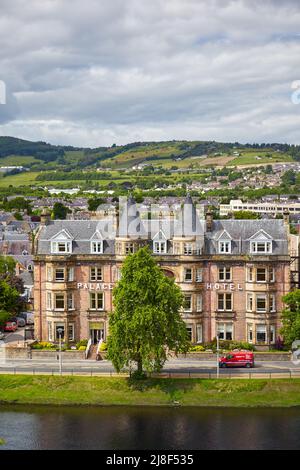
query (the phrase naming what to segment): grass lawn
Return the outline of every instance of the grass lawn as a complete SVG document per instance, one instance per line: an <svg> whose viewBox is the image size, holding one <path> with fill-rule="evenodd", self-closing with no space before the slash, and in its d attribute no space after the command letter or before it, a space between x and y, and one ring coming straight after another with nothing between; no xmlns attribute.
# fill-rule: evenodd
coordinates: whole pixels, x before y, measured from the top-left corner
<svg viewBox="0 0 300 470"><path fill-rule="evenodd" d="M183 406L259 407L279 407L300 406L300 379L274 379L270 380L260 379L251 380L243 379L232 380L228 379L151 379L139 381L134 381L124 378L81 377L37 376L23 376L0 375L0 404L37 404L60 405L98 405L102 406L117 405L153 405L158 406L179 404Z"/></svg>
<svg viewBox="0 0 300 470"><path fill-rule="evenodd" d="M36 184L35 178L40 173L36 172L24 172L22 173L10 176L0 178L0 188L7 187L11 185L14 186L28 186Z"/></svg>

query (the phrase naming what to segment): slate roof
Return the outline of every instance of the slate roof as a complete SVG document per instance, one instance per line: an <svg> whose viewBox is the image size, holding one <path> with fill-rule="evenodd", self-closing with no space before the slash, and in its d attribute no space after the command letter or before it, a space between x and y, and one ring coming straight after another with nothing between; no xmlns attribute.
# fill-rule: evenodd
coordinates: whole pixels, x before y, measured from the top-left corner
<svg viewBox="0 0 300 470"><path fill-rule="evenodd" d="M231 254L246 254L250 252L250 238L261 231L265 232L273 240L272 255L288 255L288 241L286 227L282 219L242 220L213 220L212 231L207 231L205 221L197 219L197 227L200 240L203 240L204 248L204 253L211 254L216 254L218 251L218 244L221 239L227 240L231 238L232 246ZM68 233L73 241L72 250L72 254L90 254L90 243L92 239L99 238L95 233L100 233L104 240L103 250L105 254L114 253L114 241L115 233L111 240L106 237L108 220L112 223L112 219L104 219L102 220L60 220L52 221L46 226L41 228L38 240L37 254L50 254L51 240L64 230ZM141 224L141 230L139 233L142 237L147 234L150 244L153 237L161 230L166 236L168 240L172 239L174 235L180 235L181 224L181 220L176 220L170 225L167 220L142 220L138 219L138 224ZM170 243L168 243L168 251L170 254Z"/></svg>

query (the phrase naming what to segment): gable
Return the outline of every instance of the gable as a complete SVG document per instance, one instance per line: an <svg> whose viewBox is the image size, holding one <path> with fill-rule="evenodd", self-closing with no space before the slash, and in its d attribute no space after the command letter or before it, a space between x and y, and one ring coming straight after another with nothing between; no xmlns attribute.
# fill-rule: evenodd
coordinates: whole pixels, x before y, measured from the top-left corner
<svg viewBox="0 0 300 470"><path fill-rule="evenodd" d="M90 239L92 241L102 241L103 239L103 237L100 231L98 229L92 236Z"/></svg>
<svg viewBox="0 0 300 470"><path fill-rule="evenodd" d="M269 241L273 239L269 234L262 229L261 229L249 238L249 240L256 241Z"/></svg>
<svg viewBox="0 0 300 470"><path fill-rule="evenodd" d="M69 241L73 239L73 238L67 230L63 229L51 238L51 241Z"/></svg>
<svg viewBox="0 0 300 470"><path fill-rule="evenodd" d="M219 241L223 240L226 241L226 240L231 241L232 239L232 238L225 228L223 231L217 239Z"/></svg>
<svg viewBox="0 0 300 470"><path fill-rule="evenodd" d="M159 232L157 232L157 233L153 238L152 240L159 240L166 241L167 239L166 235L164 234L163 230L159 230Z"/></svg>

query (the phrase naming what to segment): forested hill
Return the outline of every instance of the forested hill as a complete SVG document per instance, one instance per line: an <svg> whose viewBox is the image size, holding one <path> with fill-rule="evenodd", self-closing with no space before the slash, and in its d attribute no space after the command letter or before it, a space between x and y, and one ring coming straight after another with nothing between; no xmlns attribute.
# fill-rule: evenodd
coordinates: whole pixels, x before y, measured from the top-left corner
<svg viewBox="0 0 300 470"><path fill-rule="evenodd" d="M300 161L300 146L276 143L254 144L226 143L211 141L181 141L147 142L137 142L119 146L114 144L110 147L86 148L81 148L69 146L55 145L44 142L33 142L12 137L0 137L0 165L23 165L35 171L49 170L58 168L71 171L78 168L95 167L127 168L142 162L148 162L162 164L167 161L174 161L203 157L213 157L217 155L226 155L236 153L245 149L270 152L280 152L289 155L291 159Z"/></svg>
<svg viewBox="0 0 300 470"><path fill-rule="evenodd" d="M73 147L61 146L57 146L44 142L33 142L25 140L12 137L0 137L0 158L12 155L27 156L31 156L46 160L46 157L51 155L56 158L60 156L64 155L65 151L72 150L70 151L78 150L82 150Z"/></svg>

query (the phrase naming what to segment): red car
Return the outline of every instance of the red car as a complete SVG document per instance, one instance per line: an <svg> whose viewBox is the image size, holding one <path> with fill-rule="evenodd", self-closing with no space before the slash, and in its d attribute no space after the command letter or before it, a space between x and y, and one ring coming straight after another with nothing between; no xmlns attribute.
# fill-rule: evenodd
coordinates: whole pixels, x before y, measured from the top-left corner
<svg viewBox="0 0 300 470"><path fill-rule="evenodd" d="M249 351L240 351L236 352L231 352L220 358L219 362L219 366L222 367L242 367L253 368L254 366L254 356L253 352Z"/></svg>
<svg viewBox="0 0 300 470"><path fill-rule="evenodd" d="M7 332L15 332L18 328L17 323L13 321L10 321L6 322L6 323L4 327L4 331Z"/></svg>

